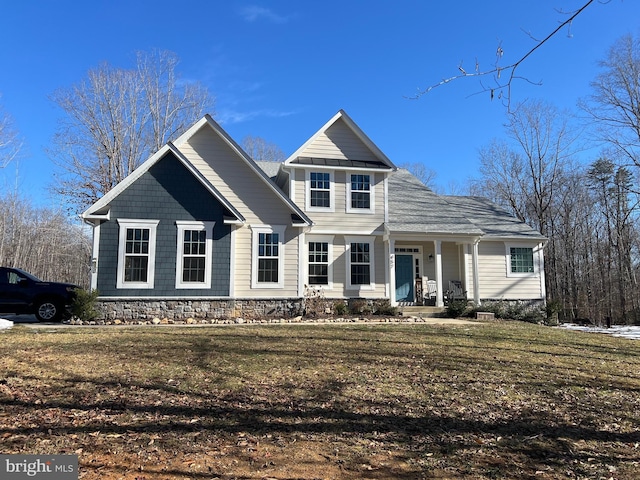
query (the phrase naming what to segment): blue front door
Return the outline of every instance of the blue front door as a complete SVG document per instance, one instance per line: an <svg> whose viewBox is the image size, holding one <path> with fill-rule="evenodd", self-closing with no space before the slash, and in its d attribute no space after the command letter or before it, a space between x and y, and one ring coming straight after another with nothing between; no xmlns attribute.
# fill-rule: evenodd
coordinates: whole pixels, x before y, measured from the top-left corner
<svg viewBox="0 0 640 480"><path fill-rule="evenodd" d="M395 262L396 290L396 301L401 302L414 302L414 297L413 265L413 259L412 255L396 255Z"/></svg>

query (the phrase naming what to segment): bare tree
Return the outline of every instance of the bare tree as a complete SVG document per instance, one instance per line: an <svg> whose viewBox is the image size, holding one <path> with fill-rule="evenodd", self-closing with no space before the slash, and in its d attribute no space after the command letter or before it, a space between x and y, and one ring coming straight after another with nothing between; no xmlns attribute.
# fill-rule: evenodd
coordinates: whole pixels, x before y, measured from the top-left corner
<svg viewBox="0 0 640 480"><path fill-rule="evenodd" d="M398 166L406 169L410 172L424 184L432 190L436 190L435 181L437 175L436 171L428 167L422 162L406 162Z"/></svg>
<svg viewBox="0 0 640 480"><path fill-rule="evenodd" d="M591 84L593 92L589 99L580 103L581 108L588 113L594 122L599 139L614 147L618 154L627 158L630 164L640 167L640 38L635 38L629 34L617 40L609 50L607 57L599 63L603 70Z"/></svg>
<svg viewBox="0 0 640 480"><path fill-rule="evenodd" d="M22 147L22 142L14 125L13 118L8 113L4 112L0 104L0 168L6 167L19 153Z"/></svg>
<svg viewBox="0 0 640 480"><path fill-rule="evenodd" d="M76 209L82 209L94 202L129 174L141 163L168 141L176 138L209 109L211 114L213 102L206 89L198 84L181 83L176 72L178 58L171 52L154 52L137 54L137 68L127 70L104 64L89 71L86 78L69 88L56 91L51 98L66 114L54 138L54 146L51 152L58 169L52 190L63 197Z"/></svg>
<svg viewBox="0 0 640 480"><path fill-rule="evenodd" d="M262 138L248 135L242 139L241 146L245 151L254 161L282 162L286 159L286 155L284 153L276 144L269 142Z"/></svg>
<svg viewBox="0 0 640 480"><path fill-rule="evenodd" d="M497 45L495 55L496 60L492 66L487 69L481 68L477 58L472 69L465 69L462 62L457 67L459 73L444 79L420 91L412 98L417 99L436 88L463 78L479 78L481 87L480 93L489 93L491 100L497 98L503 100L509 111L511 104L511 94L513 81L518 79L533 83L528 79L517 74L518 68L540 48L565 27L570 27L575 18L583 12L589 6L596 0L588 0L579 9L569 12L562 12L567 18L541 40L534 38L530 33L529 35L535 42L534 46L523 54L513 62L506 65L501 64L504 54L501 42ZM488 85L482 84L482 79L488 77L492 82Z"/></svg>

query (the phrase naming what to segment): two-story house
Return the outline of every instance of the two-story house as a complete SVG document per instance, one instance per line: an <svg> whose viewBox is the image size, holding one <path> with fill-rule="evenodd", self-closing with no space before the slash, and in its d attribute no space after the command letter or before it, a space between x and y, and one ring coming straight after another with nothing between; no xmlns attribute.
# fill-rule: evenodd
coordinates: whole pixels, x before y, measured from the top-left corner
<svg viewBox="0 0 640 480"><path fill-rule="evenodd" d="M453 287L463 297L478 303L485 299L544 301L543 237L491 203L479 198L437 196L408 172L397 168L343 111L338 112L283 163L255 163L213 119L206 115L173 143L169 143L81 215L94 229L91 287L98 290L105 314L112 317L185 316L223 317L228 316L299 315L306 290L321 289L325 297L339 301L352 298L387 299L393 304L426 300L441 306Z"/></svg>

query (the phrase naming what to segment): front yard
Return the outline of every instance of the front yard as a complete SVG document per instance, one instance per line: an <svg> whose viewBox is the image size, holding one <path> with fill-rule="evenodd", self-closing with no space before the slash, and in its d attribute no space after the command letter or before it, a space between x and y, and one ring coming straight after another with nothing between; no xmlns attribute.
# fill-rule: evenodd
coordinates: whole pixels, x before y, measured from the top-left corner
<svg viewBox="0 0 640 480"><path fill-rule="evenodd" d="M514 322L459 326L397 325L293 325L202 327L73 328L47 330L18 327L0 333L0 436L3 453L78 453L81 479L412 479L425 478L636 479L640 470L640 342Z"/></svg>

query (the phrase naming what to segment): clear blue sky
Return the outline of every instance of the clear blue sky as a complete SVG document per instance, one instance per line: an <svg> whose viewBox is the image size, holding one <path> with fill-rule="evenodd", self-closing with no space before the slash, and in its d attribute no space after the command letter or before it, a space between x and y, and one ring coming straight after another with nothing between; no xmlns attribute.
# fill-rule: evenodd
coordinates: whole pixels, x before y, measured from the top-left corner
<svg viewBox="0 0 640 480"><path fill-rule="evenodd" d="M525 31L536 37L544 37L565 18L558 10L572 11L587 0L470 0L266 1L174 1L96 0L83 2L64 0L16 0L3 3L0 33L0 101L26 142L19 168L19 189L39 205L47 201L46 189L54 169L45 151L62 114L47 97L56 89L70 87L103 61L119 67L131 67L136 50L164 49L174 51L182 61L178 69L184 78L201 81L218 100L214 116L237 142L249 133L277 144L288 156L342 107L394 163L422 162L437 172L437 181L443 188L477 174L479 148L503 133L505 110L499 101L489 101L488 94L472 95L481 89L477 79L464 79L439 88L418 100L407 99L419 90L457 73L460 61L470 71L478 58L481 69L493 64L497 44L503 45L505 66L535 45ZM594 3L575 20L569 33L566 29L535 53L521 68L518 74L543 84L535 87L522 82L514 83L513 102L529 98L543 98L560 107L574 108L577 100L589 94L589 84L598 72L597 64L615 40L626 33L640 34L640 3L636 0L611 0L607 3ZM15 183L15 167L2 172L5 182Z"/></svg>

